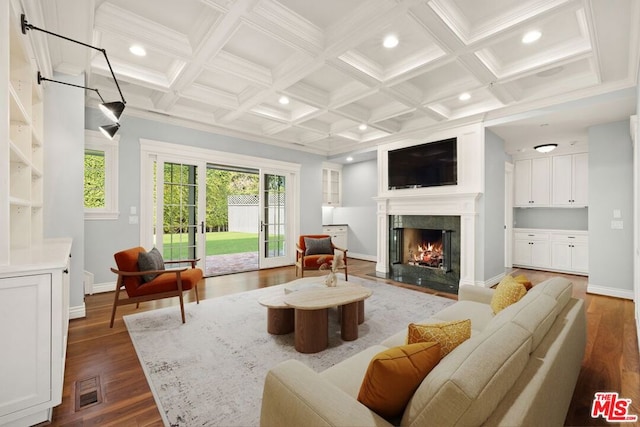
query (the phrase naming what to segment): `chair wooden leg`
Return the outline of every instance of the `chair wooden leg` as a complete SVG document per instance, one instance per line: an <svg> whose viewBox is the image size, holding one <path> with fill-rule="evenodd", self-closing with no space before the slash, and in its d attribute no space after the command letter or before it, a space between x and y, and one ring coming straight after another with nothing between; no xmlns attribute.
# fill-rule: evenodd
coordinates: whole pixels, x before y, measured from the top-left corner
<svg viewBox="0 0 640 427"><path fill-rule="evenodd" d="M196 299L197 304L199 304L199 299L198 288L198 284L197 282L194 286Z"/></svg>
<svg viewBox="0 0 640 427"><path fill-rule="evenodd" d="M184 304L182 291L179 295L180 306L181 312L182 322L183 324L186 323L185 317Z"/></svg>
<svg viewBox="0 0 640 427"><path fill-rule="evenodd" d="M117 304L119 297L120 286L119 284L119 280L115 291L115 293L114 300L111 317L110 324L110 328L113 328L114 321L117 305Z"/></svg>
<svg viewBox="0 0 640 427"><path fill-rule="evenodd" d="M345 271L344 269L345 275L345 281L348 281L348 270L345 266Z"/></svg>

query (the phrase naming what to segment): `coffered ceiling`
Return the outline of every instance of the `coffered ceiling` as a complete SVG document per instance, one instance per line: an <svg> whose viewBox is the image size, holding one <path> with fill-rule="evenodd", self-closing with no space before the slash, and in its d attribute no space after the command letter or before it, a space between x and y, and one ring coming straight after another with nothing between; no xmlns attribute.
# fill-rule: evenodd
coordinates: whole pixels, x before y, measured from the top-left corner
<svg viewBox="0 0 640 427"><path fill-rule="evenodd" d="M621 114L633 114L638 66L640 2L633 0L257 0L61 0L36 2L41 4L43 22L31 22L105 48L128 103L124 114L188 123L252 140L330 155L370 149L380 143L424 136L432 129L479 120L497 123L496 132L509 134L507 123L529 111L550 111L551 106L628 89ZM97 87L107 100L119 98L103 57L49 37L52 69L69 73L87 71L87 86ZM541 34L536 42L523 44L523 35L535 30ZM382 46L387 35L397 36L398 44L394 49ZM133 44L144 47L147 56L137 57L128 50ZM278 102L285 95L289 104ZM466 92L469 99L459 99Z"/></svg>

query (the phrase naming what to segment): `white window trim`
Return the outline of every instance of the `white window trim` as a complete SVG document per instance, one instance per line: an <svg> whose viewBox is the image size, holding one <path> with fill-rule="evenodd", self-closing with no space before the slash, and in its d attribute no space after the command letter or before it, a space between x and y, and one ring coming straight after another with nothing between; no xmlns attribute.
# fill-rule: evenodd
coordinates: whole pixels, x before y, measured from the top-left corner
<svg viewBox="0 0 640 427"><path fill-rule="evenodd" d="M85 130L85 149L95 150L104 152L105 158L105 208L85 208L85 220L115 220L119 218L118 201L118 152L119 136L115 136L113 140L109 140L98 131Z"/></svg>

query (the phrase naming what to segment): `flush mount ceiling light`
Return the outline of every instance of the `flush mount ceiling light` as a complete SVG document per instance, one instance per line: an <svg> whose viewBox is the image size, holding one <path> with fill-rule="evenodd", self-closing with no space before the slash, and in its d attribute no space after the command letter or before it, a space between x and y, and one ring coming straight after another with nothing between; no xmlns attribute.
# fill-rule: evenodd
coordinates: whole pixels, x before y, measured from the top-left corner
<svg viewBox="0 0 640 427"><path fill-rule="evenodd" d="M556 148L557 148L558 144L554 143L547 143L549 144L545 144L539 145L534 147L535 150L541 153L548 153L552 151Z"/></svg>
<svg viewBox="0 0 640 427"><path fill-rule="evenodd" d="M399 40L397 36L393 34L391 34L384 37L383 44L384 47L389 49L394 48L399 44Z"/></svg>
<svg viewBox="0 0 640 427"><path fill-rule="evenodd" d="M45 30L34 26L27 21L25 14L21 14L21 28L22 34L26 34L27 30L36 30L74 43L102 52L109 69L112 77L120 95L122 101L118 101L106 103L100 94L96 89L43 78L38 71L38 85L43 80L95 91L101 99L100 109L107 117L113 121L118 122L121 115L125 107L126 102L112 68L105 49L100 48ZM119 124L112 132L109 137L112 139L119 127ZM101 127L100 130L104 132Z"/></svg>
<svg viewBox="0 0 640 427"><path fill-rule="evenodd" d="M346 158L347 163L348 162L352 162L353 161L353 157L350 156Z"/></svg>
<svg viewBox="0 0 640 427"><path fill-rule="evenodd" d="M278 102L282 105L288 105L290 101L288 97L283 95L278 100Z"/></svg>
<svg viewBox="0 0 640 427"><path fill-rule="evenodd" d="M360 131L364 131L367 130L368 126L367 125L363 123L358 126L358 128Z"/></svg>
<svg viewBox="0 0 640 427"><path fill-rule="evenodd" d="M534 30L527 32L522 38L522 43L529 44L534 42L540 39L541 35L542 35L540 31L536 30Z"/></svg>
<svg viewBox="0 0 640 427"><path fill-rule="evenodd" d="M467 92L460 94L458 98L461 101L466 101L470 99L471 97L471 95Z"/></svg>
<svg viewBox="0 0 640 427"><path fill-rule="evenodd" d="M134 55L142 57L146 56L146 51L143 46L139 45L131 45L129 49L130 52Z"/></svg>

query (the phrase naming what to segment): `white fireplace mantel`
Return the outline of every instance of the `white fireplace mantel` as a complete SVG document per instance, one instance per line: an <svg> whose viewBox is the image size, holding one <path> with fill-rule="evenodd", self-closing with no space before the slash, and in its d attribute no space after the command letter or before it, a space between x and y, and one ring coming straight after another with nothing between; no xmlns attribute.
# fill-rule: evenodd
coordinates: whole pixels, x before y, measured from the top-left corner
<svg viewBox="0 0 640 427"><path fill-rule="evenodd" d="M403 190L396 194L389 192L374 198L377 203L377 224L378 230L376 271L385 274L389 272L389 215L444 215L461 217L461 247L460 284L466 284L475 285L475 278L476 256L475 245L477 228L476 221L478 214L478 199L482 193L442 193L432 194L424 193L419 190Z"/></svg>

